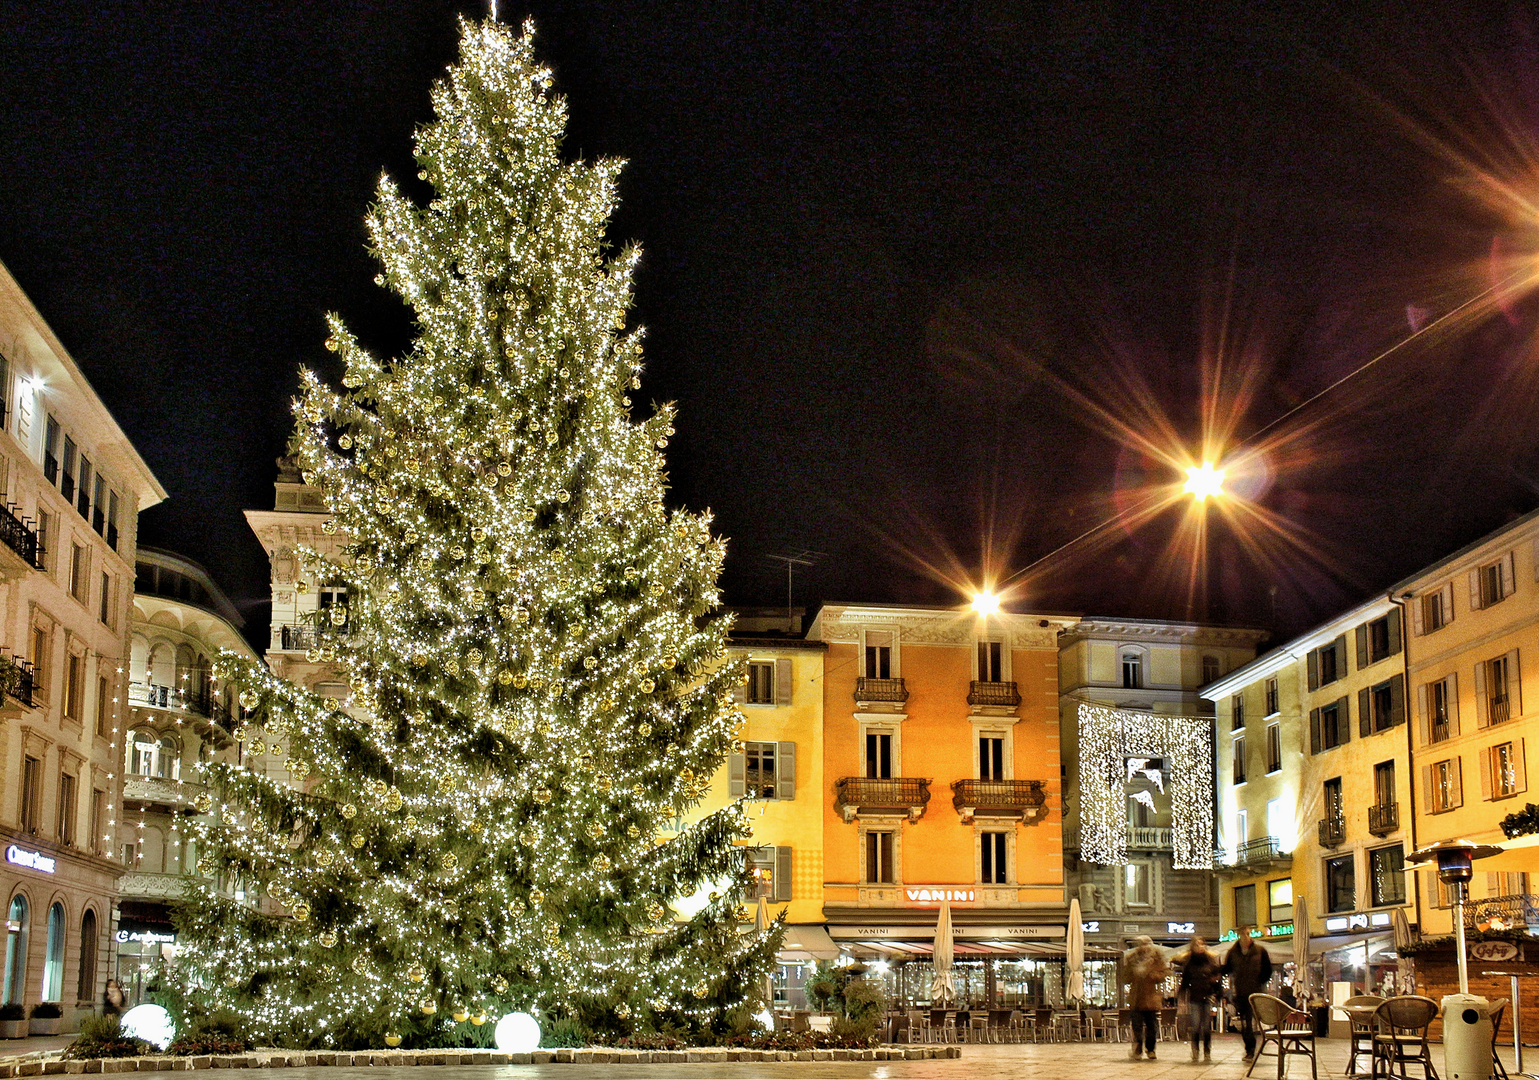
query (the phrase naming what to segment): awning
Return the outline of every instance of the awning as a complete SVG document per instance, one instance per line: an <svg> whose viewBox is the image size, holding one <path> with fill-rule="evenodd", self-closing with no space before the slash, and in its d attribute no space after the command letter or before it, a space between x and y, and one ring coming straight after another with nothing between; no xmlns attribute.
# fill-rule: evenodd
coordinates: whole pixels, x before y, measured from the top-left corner
<svg viewBox="0 0 1539 1080"><path fill-rule="evenodd" d="M1539 835L1526 835L1517 838L1500 840L1503 853L1476 860L1474 864L1476 872L1522 872L1539 873ZM1426 866L1407 867L1408 870L1427 869Z"/></svg>
<svg viewBox="0 0 1539 1080"><path fill-rule="evenodd" d="M1065 960L1067 947L1062 943L1025 941L973 940L956 939L953 946L957 958L980 958ZM920 940L864 939L846 943L852 951L895 959L910 958L918 960L925 960L933 953L933 943ZM1087 959L1115 959L1121 954L1116 950L1086 946L1085 953Z"/></svg>
<svg viewBox="0 0 1539 1080"><path fill-rule="evenodd" d="M1317 936L1310 939L1310 952L1311 958L1330 952L1348 948L1357 948L1368 942L1371 946L1379 942L1392 950L1394 940L1392 932L1380 930L1372 932L1334 936ZM1370 947L1370 955L1379 950Z"/></svg>
<svg viewBox="0 0 1539 1080"><path fill-rule="evenodd" d="M791 960L831 960L838 957L840 951L822 925L798 924L787 926L779 956Z"/></svg>

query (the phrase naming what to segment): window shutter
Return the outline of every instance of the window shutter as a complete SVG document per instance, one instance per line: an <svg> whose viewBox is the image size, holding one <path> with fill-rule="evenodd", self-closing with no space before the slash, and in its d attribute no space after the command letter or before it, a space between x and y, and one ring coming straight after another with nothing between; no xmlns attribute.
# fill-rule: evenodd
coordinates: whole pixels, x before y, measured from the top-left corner
<svg viewBox="0 0 1539 1080"><path fill-rule="evenodd" d="M746 755L742 753L731 753L729 757L729 796L734 798L741 797L746 794Z"/></svg>
<svg viewBox="0 0 1539 1080"><path fill-rule="evenodd" d="M1492 752L1488 747L1479 751L1480 777L1480 787L1482 799L1488 800L1492 798L1492 788L1491 765Z"/></svg>
<svg viewBox="0 0 1539 1080"><path fill-rule="evenodd" d="M1479 568L1470 571L1468 575L1470 603L1470 610L1479 610L1481 606L1480 577Z"/></svg>
<svg viewBox="0 0 1539 1080"><path fill-rule="evenodd" d="M1514 553L1509 551L1503 558L1500 563L1501 586L1503 599L1515 591L1515 560Z"/></svg>
<svg viewBox="0 0 1539 1080"><path fill-rule="evenodd" d="M746 668L744 678L733 688L733 701L739 704L745 704L747 701L747 685L748 673Z"/></svg>
<svg viewBox="0 0 1539 1080"><path fill-rule="evenodd" d="M1357 669L1361 670L1369 666L1368 627L1366 623L1356 627L1354 634L1355 640Z"/></svg>
<svg viewBox="0 0 1539 1080"><path fill-rule="evenodd" d="M776 846L775 851L774 890L774 900L778 902L790 902L793 898L793 849L789 846Z"/></svg>
<svg viewBox="0 0 1539 1080"><path fill-rule="evenodd" d="M1396 674L1390 681L1391 703L1391 714L1389 720L1391 726L1402 724L1406 719L1404 674Z"/></svg>
<svg viewBox="0 0 1539 1080"><path fill-rule="evenodd" d="M1341 634L1333 643L1332 647L1335 651L1336 667L1336 675L1338 679L1345 677L1347 668L1346 634Z"/></svg>
<svg viewBox="0 0 1539 1080"><path fill-rule="evenodd" d="M1526 777L1525 739L1519 738L1513 741L1515 789L1516 792L1527 792Z"/></svg>
<svg viewBox="0 0 1539 1080"><path fill-rule="evenodd" d="M1477 662L1474 667L1474 685L1477 710L1477 727L1482 729L1488 726L1488 713L1486 697L1486 662Z"/></svg>
<svg viewBox="0 0 1539 1080"><path fill-rule="evenodd" d="M1459 713L1459 697L1457 673L1450 673L1446 678L1447 689L1446 693L1449 733L1451 738L1460 734Z"/></svg>
<svg viewBox="0 0 1539 1080"><path fill-rule="evenodd" d="M1430 742L1430 717L1429 684L1424 684L1417 687L1417 746L1427 746Z"/></svg>
<svg viewBox="0 0 1539 1080"><path fill-rule="evenodd" d="M1451 790L1449 808L1456 808L1462 806L1462 757L1456 757L1451 760L1450 786Z"/></svg>
<svg viewBox="0 0 1539 1080"><path fill-rule="evenodd" d="M1321 749L1321 737L1320 708L1311 709L1310 718L1310 746L1312 754L1318 754Z"/></svg>
<svg viewBox="0 0 1539 1080"><path fill-rule="evenodd" d="M1428 813L1436 813L1439 809L1436 799L1436 793L1433 784L1433 768L1429 765L1422 765L1421 774L1422 789L1424 793L1424 804Z"/></svg>
<svg viewBox="0 0 1539 1080"><path fill-rule="evenodd" d="M1445 623L1452 621L1455 615L1454 606L1454 590L1453 583L1449 582L1444 585L1440 591L1444 595L1443 614L1443 618Z"/></svg>
<svg viewBox="0 0 1539 1080"><path fill-rule="evenodd" d="M1319 649L1309 651L1307 657L1308 688L1311 692L1319 688Z"/></svg>
<svg viewBox="0 0 1539 1080"><path fill-rule="evenodd" d="M796 743L791 741L778 742L777 753L777 799L788 800L795 798L796 778Z"/></svg>
<svg viewBox="0 0 1539 1080"><path fill-rule="evenodd" d="M1507 689L1511 699L1511 703L1509 707L1509 715L1513 718L1520 716L1523 711L1521 687L1521 676L1519 650L1515 649L1506 654L1508 684Z"/></svg>
<svg viewBox="0 0 1539 1080"><path fill-rule="evenodd" d="M1350 695L1343 695L1337 702L1339 725L1342 745L1350 741Z"/></svg>
<svg viewBox="0 0 1539 1080"><path fill-rule="evenodd" d="M793 694L792 661L788 658L779 658L774 661L775 677L774 698L777 706L791 705Z"/></svg>
<svg viewBox="0 0 1539 1080"><path fill-rule="evenodd" d="M1402 650L1402 623L1401 609L1397 607L1388 612L1388 621L1389 655L1396 655Z"/></svg>
<svg viewBox="0 0 1539 1080"><path fill-rule="evenodd" d="M1359 734L1363 739L1373 734L1372 713L1369 689L1365 688L1358 691Z"/></svg>
<svg viewBox="0 0 1539 1080"><path fill-rule="evenodd" d="M1424 597L1418 596L1409 602L1410 609L1412 614L1412 631L1415 636L1421 636L1424 632Z"/></svg>

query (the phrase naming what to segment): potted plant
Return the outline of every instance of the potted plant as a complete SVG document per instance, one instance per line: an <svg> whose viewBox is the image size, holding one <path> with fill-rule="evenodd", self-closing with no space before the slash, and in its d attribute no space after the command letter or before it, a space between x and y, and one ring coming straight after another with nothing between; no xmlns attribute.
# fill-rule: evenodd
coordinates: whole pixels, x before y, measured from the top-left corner
<svg viewBox="0 0 1539 1080"><path fill-rule="evenodd" d="M59 1004L55 1002L44 1002L34 1005L30 1013L29 1035L51 1035L58 1034L62 1023L62 1012Z"/></svg>
<svg viewBox="0 0 1539 1080"><path fill-rule="evenodd" d="M0 1038L10 1039L23 1038L28 1034L28 1023L25 1009L20 1003L13 1002L0 1005Z"/></svg>

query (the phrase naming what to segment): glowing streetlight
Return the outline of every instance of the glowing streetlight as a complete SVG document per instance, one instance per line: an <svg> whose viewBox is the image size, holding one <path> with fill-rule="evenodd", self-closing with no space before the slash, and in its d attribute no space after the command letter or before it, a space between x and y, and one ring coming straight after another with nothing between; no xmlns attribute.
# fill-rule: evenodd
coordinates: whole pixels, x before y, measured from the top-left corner
<svg viewBox="0 0 1539 1080"><path fill-rule="evenodd" d="M1205 501L1210 496L1216 497L1223 493L1224 469L1215 468L1210 462L1205 462L1200 466L1191 466L1186 469L1188 479L1184 483L1183 491L1194 496L1195 500L1200 503Z"/></svg>
<svg viewBox="0 0 1539 1080"><path fill-rule="evenodd" d="M988 616L997 613L1000 607L1000 601L999 597L987 591L976 593L971 602L972 609L981 616Z"/></svg>

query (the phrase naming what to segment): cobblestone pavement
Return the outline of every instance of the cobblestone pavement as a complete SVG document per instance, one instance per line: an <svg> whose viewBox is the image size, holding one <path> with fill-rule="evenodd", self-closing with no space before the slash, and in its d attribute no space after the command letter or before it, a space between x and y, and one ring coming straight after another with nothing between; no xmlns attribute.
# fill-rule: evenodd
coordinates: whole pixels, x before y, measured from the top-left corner
<svg viewBox="0 0 1539 1080"><path fill-rule="evenodd" d="M794 1080L906 1080L1126 1080L1237 1080L1245 1074L1241 1042L1235 1035L1215 1039L1212 1064L1192 1065L1186 1044L1160 1043L1157 1061L1129 1061L1127 1044L969 1045L960 1059L916 1061L598 1065L418 1066L395 1074L395 1080L689 1080ZM269 1074L273 1080L380 1080L381 1067L363 1068L289 1068ZM1342 1077L1348 1051L1345 1040L1321 1039L1318 1044L1320 1077ZM1258 1064L1253 1075L1256 1080L1275 1080L1277 1063L1269 1055ZM1311 1076L1307 1059L1289 1058L1288 1077L1298 1080ZM187 1072L151 1074L160 1080L188 1080ZM1539 1064L1539 1050L1530 1050L1524 1063L1531 1069ZM1434 1064L1442 1072L1442 1047L1433 1046ZM1500 1055L1512 1071L1512 1049L1507 1046Z"/></svg>

